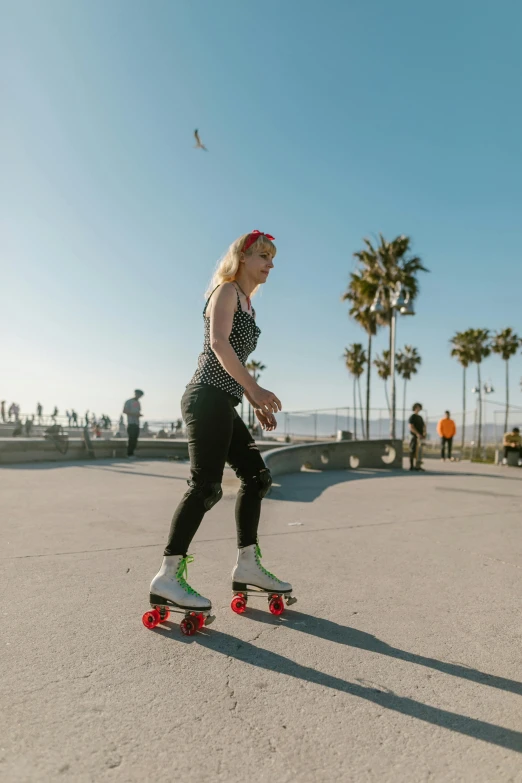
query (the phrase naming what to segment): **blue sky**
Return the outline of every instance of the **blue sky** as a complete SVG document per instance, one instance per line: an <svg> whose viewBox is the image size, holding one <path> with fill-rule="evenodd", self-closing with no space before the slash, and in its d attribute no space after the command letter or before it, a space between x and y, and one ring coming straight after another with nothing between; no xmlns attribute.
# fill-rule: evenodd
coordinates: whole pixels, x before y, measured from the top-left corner
<svg viewBox="0 0 522 783"><path fill-rule="evenodd" d="M191 377L202 342L203 293L217 259L236 236L255 227L277 236L276 270L256 302L262 335L256 356L268 366L262 382L278 394L287 410L351 405L351 384L341 358L346 344L365 340L340 300L363 236L408 234L431 274L422 276L416 317L399 321L398 345L415 344L424 360L407 397L423 400L431 413L461 408L461 371L449 357L448 340L457 329L521 327L522 180L521 30L522 8L516 1L419 3L412 0L286 1L201 0L197 2L122 0L48 0L42 5L24 0L3 5L0 165L2 332L0 396L32 411L36 403L116 414L135 386L145 389L144 408L147 418L176 417L184 386ZM492 357L482 369L504 399L503 362ZM511 402L522 406L520 353L511 364ZM374 379L372 405L385 406L382 383ZM192 132L197 126L209 153L193 150ZM387 345L384 331L377 340L377 351Z"/></svg>

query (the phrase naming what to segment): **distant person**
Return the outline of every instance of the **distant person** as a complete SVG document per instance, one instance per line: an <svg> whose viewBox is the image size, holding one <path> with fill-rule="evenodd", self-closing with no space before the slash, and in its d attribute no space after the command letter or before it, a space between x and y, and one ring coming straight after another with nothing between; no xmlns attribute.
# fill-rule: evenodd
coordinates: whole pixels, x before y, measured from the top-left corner
<svg viewBox="0 0 522 783"><path fill-rule="evenodd" d="M441 440L441 460L445 462L446 456L446 444L447 446L448 459L452 460L452 447L453 439L456 433L456 423L451 419L449 411L445 411L445 416L439 420L437 427L437 432Z"/></svg>
<svg viewBox="0 0 522 783"><path fill-rule="evenodd" d="M65 414L66 418L67 418L69 428L71 425L71 415L68 409L67 411L66 409Z"/></svg>
<svg viewBox="0 0 522 783"><path fill-rule="evenodd" d="M78 426L78 415L73 408L71 412L71 417L73 425L73 426L77 428Z"/></svg>
<svg viewBox="0 0 522 783"><path fill-rule="evenodd" d="M15 408L15 403L11 403L8 410L8 421L10 422L13 416L14 416Z"/></svg>
<svg viewBox="0 0 522 783"><path fill-rule="evenodd" d="M412 408L413 412L409 420L409 427L411 435L410 448L410 470L424 471L421 465L421 450L422 442L426 436L426 429L424 421L420 413L422 406L420 403L415 403Z"/></svg>
<svg viewBox="0 0 522 783"><path fill-rule="evenodd" d="M178 418L176 422L176 435L177 437L180 433L182 429L183 425L182 419Z"/></svg>
<svg viewBox="0 0 522 783"><path fill-rule="evenodd" d="M37 408L36 410L37 414L38 422L41 426L42 423L43 406L39 403L37 403Z"/></svg>
<svg viewBox="0 0 522 783"><path fill-rule="evenodd" d="M58 415L59 411L57 407L55 405L53 412L51 416L51 418L56 425L56 418Z"/></svg>
<svg viewBox="0 0 522 783"><path fill-rule="evenodd" d="M82 429L84 446L86 451L89 458L94 459L96 455L95 454L90 435L89 429L89 425L87 422Z"/></svg>
<svg viewBox="0 0 522 783"><path fill-rule="evenodd" d="M133 397L129 399L125 402L123 412L127 417L127 428L128 440L127 455L130 457L134 456L139 436L140 427L139 426L139 420L142 415L140 400L144 393L141 389L136 389Z"/></svg>
<svg viewBox="0 0 522 783"><path fill-rule="evenodd" d="M84 423L85 421L85 426L87 426L88 427L90 422L89 417L89 410L87 410L85 414Z"/></svg>
<svg viewBox="0 0 522 783"><path fill-rule="evenodd" d="M522 459L522 439L520 435L520 430L518 427L514 427L511 432L505 433L503 438L504 454L504 464L508 463L507 462L508 453L517 453L519 458Z"/></svg>
<svg viewBox="0 0 522 783"><path fill-rule="evenodd" d="M34 414L31 418L27 417L26 419L25 426L25 434L28 438L29 437L31 436L34 422Z"/></svg>
<svg viewBox="0 0 522 783"><path fill-rule="evenodd" d="M23 434L23 426L21 421L17 421L16 425L12 433L12 436L15 437L22 436Z"/></svg>
<svg viewBox="0 0 522 783"><path fill-rule="evenodd" d="M7 422L6 421L6 415L5 406L6 402L4 399L0 404L0 416L2 420L3 423Z"/></svg>

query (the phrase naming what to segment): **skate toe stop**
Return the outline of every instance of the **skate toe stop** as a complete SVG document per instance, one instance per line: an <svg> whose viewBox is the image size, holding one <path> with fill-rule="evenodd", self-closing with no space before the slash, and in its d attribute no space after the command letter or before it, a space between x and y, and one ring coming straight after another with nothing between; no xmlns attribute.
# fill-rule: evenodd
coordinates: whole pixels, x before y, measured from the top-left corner
<svg viewBox="0 0 522 783"><path fill-rule="evenodd" d="M296 603L298 598L291 596L286 600L287 606L290 606Z"/></svg>
<svg viewBox="0 0 522 783"><path fill-rule="evenodd" d="M215 621L216 617L215 615L210 615L206 617L205 622L205 626L209 626L210 625Z"/></svg>

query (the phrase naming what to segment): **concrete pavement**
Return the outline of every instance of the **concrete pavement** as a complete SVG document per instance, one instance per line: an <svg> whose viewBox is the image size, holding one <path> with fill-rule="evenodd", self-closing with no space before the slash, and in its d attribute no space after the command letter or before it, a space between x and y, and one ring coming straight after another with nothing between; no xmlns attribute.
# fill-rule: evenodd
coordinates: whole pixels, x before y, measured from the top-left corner
<svg viewBox="0 0 522 783"><path fill-rule="evenodd" d="M161 461L98 461L93 463L0 467L0 592L1 598L0 781L238 781L402 781L522 781L522 592L522 470L486 466L429 462L427 475L374 470L305 473L279 477L262 513L261 538L265 566L293 583L298 603L280 618L271 616L261 598L241 617L230 612L230 572L235 560L234 502L235 478L227 473L224 499L206 516L191 550L197 557L188 574L191 584L214 601L216 623L192 639L180 635L177 618L150 632L141 626L141 615L148 607L148 584L158 567L173 507L186 489L187 464Z"/></svg>

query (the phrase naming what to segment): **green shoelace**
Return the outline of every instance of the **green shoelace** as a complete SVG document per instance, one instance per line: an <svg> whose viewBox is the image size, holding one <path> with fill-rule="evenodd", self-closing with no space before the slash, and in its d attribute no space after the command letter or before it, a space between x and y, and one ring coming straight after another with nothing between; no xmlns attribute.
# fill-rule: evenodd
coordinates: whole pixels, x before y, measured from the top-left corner
<svg viewBox="0 0 522 783"><path fill-rule="evenodd" d="M200 596L200 594L196 591L187 583L186 579L188 576L188 564L194 562L194 557L191 555L186 555L180 562L178 569L176 573L176 578L181 587L185 590L188 594L196 596Z"/></svg>
<svg viewBox="0 0 522 783"><path fill-rule="evenodd" d="M262 554L258 543L256 543L255 548L255 553L256 561L258 565L264 574L278 582L282 581L266 569L264 567L261 563Z"/></svg>

